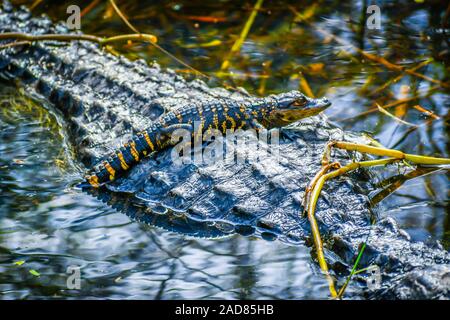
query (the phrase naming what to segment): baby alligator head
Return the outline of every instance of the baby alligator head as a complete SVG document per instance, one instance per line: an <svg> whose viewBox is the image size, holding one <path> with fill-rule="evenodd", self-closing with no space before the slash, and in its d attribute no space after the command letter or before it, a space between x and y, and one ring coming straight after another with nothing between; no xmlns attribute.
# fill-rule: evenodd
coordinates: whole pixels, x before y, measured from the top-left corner
<svg viewBox="0 0 450 320"><path fill-rule="evenodd" d="M290 92L274 95L268 97L271 107L269 111L260 116L259 122L267 128L282 127L304 118L313 116L318 114L330 106L331 104L326 98L316 99L310 98L298 91L290 91Z"/></svg>

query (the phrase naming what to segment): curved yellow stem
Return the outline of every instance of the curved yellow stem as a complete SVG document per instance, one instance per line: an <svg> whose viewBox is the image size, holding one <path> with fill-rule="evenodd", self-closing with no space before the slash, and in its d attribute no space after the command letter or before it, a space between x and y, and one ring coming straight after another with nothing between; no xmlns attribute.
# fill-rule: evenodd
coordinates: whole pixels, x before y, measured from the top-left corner
<svg viewBox="0 0 450 320"><path fill-rule="evenodd" d="M450 164L450 159L408 154L398 150L377 147L342 141L332 141L327 144L322 157L322 167L309 184L305 192L305 203L308 219L310 223L318 260L321 269L328 278L330 292L333 298L340 298L345 290L346 284L337 295L333 280L330 275L323 251L323 246L318 225L315 216L315 210L320 193L326 181L362 167L368 167L384 165L403 160L409 161L416 164L423 165L443 165ZM384 156L388 158L358 162L354 162L341 167L337 162L330 164L331 150L332 147L350 151L355 151L380 156ZM336 170L329 172L331 168Z"/></svg>

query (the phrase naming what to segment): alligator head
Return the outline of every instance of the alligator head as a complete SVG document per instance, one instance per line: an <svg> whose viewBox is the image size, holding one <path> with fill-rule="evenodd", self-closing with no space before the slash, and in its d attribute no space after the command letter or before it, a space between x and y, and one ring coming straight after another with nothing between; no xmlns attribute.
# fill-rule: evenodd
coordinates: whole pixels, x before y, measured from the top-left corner
<svg viewBox="0 0 450 320"><path fill-rule="evenodd" d="M307 97L302 93L298 91L290 91L290 92L272 95L267 98L271 106L270 111L261 113L259 121L267 128L282 127L302 119L316 115L328 108L332 104L325 97L320 99L315 99Z"/></svg>

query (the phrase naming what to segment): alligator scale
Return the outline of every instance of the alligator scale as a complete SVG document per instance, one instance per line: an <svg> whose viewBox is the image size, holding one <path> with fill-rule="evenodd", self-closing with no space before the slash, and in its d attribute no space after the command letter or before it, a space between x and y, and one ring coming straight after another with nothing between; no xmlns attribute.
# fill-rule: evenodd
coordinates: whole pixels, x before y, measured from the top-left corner
<svg viewBox="0 0 450 320"><path fill-rule="evenodd" d="M199 237L216 237L234 234L250 235L269 240L278 240L291 245L304 245L311 233L308 219L299 213L303 211L302 201L307 184L319 170L322 151L330 140L344 140L359 143L368 142L360 135L343 131L329 123L323 116L305 117L316 113L328 105L327 101L306 99L298 91L264 98L257 98L243 92L210 87L200 80L188 81L170 70L162 70L157 63L149 65L141 60L133 62L107 53L94 44L82 41L63 44L50 41L0 50L0 77L9 83L19 84L30 96L42 101L63 125L76 152L78 162L90 170L89 185L104 187L85 189L100 200L135 219L182 234ZM370 207L367 194L374 188L367 179L373 172L361 169L358 173L329 182L318 201L316 215L326 246L327 259L336 277L348 274L361 244L367 240L367 247L360 263L361 268L377 263L382 272L383 282L379 289L369 292L363 283L360 290L370 298L448 298L449 254L443 249L412 241L385 212L386 218L380 219ZM238 126L238 116L253 125L259 123L265 127L281 127L278 160L271 153L262 155L258 162L230 163L219 161L212 163L172 166L170 145L166 145L172 130L178 127L188 129L189 121L205 119L206 130L211 123L218 128ZM69 32L64 25L52 23L46 16L33 18L27 9L15 9L5 0L0 11L0 32L23 32L36 34ZM336 150L334 156L338 161L351 159L348 152ZM275 119L262 117L262 109L285 115ZM238 147L237 152L245 152L244 147ZM80 170L80 181L85 172ZM286 108L289 112L277 112Z"/></svg>

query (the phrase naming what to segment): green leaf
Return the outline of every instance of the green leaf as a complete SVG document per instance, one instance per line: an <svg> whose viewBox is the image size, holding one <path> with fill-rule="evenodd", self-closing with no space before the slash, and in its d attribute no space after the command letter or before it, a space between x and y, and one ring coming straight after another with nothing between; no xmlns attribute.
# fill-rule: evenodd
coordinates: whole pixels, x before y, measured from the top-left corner
<svg viewBox="0 0 450 320"><path fill-rule="evenodd" d="M28 271L30 272L29 273L37 277L41 276L39 275L41 274L37 271L33 269L32 269Z"/></svg>
<svg viewBox="0 0 450 320"><path fill-rule="evenodd" d="M24 264L26 262L23 260L18 260L20 261L16 261L12 264L14 264L18 266L20 266Z"/></svg>

